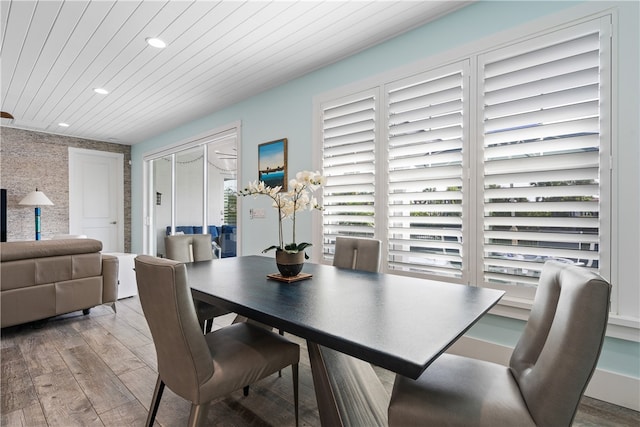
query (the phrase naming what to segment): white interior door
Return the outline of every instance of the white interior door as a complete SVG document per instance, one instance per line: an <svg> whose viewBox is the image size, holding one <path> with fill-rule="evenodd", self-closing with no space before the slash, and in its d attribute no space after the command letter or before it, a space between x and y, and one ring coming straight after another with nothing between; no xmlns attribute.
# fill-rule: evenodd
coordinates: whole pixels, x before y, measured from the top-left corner
<svg viewBox="0 0 640 427"><path fill-rule="evenodd" d="M103 245L103 252L124 252L124 201L123 154L73 148L69 148L69 223L70 234L81 234L102 241Z"/></svg>

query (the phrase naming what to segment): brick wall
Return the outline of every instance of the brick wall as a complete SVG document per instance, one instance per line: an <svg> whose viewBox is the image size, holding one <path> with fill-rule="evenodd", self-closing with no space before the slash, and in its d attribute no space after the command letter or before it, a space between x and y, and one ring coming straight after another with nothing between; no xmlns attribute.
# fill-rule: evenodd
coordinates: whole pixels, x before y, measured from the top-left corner
<svg viewBox="0 0 640 427"><path fill-rule="evenodd" d="M124 154L124 205L125 225L124 229L125 251L129 252L131 247L131 168L130 164L131 154L131 146L76 138L65 136L0 127L0 187L7 189L7 240L34 240L34 208L17 204L21 199L36 188L44 192L55 205L42 207L42 234L44 238L59 234L69 234L69 183L68 148L72 147Z"/></svg>

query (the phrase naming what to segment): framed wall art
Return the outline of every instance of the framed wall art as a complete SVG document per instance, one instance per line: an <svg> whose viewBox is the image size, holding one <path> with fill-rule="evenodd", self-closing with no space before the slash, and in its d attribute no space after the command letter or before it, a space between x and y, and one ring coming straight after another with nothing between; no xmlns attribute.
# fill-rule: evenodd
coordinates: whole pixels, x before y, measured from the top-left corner
<svg viewBox="0 0 640 427"><path fill-rule="evenodd" d="M287 138L284 138L258 145L258 181L264 181L268 187L282 186L282 191L287 191Z"/></svg>

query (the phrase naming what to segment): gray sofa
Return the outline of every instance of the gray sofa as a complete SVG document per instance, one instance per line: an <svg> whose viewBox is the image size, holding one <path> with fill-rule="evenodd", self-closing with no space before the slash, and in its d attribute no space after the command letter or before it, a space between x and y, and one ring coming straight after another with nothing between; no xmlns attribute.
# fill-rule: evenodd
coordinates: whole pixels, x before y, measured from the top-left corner
<svg viewBox="0 0 640 427"><path fill-rule="evenodd" d="M111 303L114 310L117 297L118 273L118 261L117 257L101 254L102 242L91 239L65 239L61 240L10 242L0 243L0 327L6 327L42 319L79 310L87 312L91 308L101 304Z"/></svg>

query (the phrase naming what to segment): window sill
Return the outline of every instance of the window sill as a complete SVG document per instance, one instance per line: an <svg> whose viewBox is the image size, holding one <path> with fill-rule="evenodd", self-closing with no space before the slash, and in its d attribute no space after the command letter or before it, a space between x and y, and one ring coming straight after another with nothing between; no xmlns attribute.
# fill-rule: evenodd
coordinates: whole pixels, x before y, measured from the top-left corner
<svg viewBox="0 0 640 427"><path fill-rule="evenodd" d="M606 336L634 342L640 342L640 319L610 314L609 319ZM533 303L530 300L514 297L505 296L501 300L489 313L494 315L522 320L527 321Z"/></svg>

